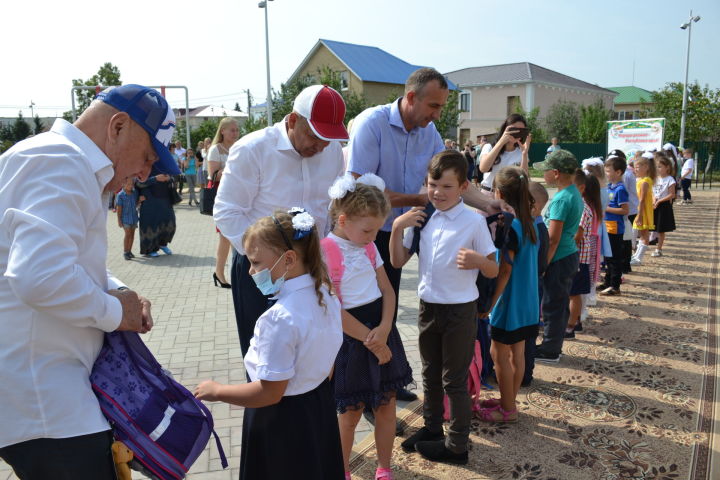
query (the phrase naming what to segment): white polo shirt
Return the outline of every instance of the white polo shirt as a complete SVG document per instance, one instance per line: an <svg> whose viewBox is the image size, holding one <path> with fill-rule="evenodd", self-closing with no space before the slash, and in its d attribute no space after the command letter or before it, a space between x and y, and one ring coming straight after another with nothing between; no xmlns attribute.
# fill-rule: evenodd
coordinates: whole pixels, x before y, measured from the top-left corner
<svg viewBox="0 0 720 480"><path fill-rule="evenodd" d="M90 387L89 375L103 343L103 333L115 330L121 322L122 312L120 301L104 292L119 285L106 271L107 242L107 196L103 195L103 189L113 176L112 163L82 131L58 118L50 131L19 143L0 157L0 308L0 447L38 438L64 438L100 432L110 428Z"/></svg>
<svg viewBox="0 0 720 480"><path fill-rule="evenodd" d="M476 284L479 269L463 270L457 267L456 258L460 248L472 249L485 257L497 251L492 241L485 217L466 208L464 202L460 201L457 205L445 211L436 210L421 231L420 248L418 255L419 275L418 295L424 302L444 304L460 304L476 300L479 295ZM404 232L403 245L407 248L411 247L414 234L410 227Z"/></svg>
<svg viewBox="0 0 720 480"><path fill-rule="evenodd" d="M298 395L313 390L323 382L329 375L343 340L340 304L337 297L329 295L327 289L323 287L325 309L319 305L314 285L314 280L309 273L286 281L276 297L277 301L273 306L260 316L255 326L249 349L244 358L245 368L251 380L280 381L289 380L284 396Z"/></svg>
<svg viewBox="0 0 720 480"><path fill-rule="evenodd" d="M328 208L330 201L328 190L336 178L344 173L344 163L340 142L333 141L321 152L309 158L303 158L292 146L283 120L271 127L246 135L231 147L215 201L214 217L217 227L239 253L243 254L242 237L247 228L260 218L273 214L275 210L287 210L293 207L302 207L314 217L319 234L324 237L328 230Z"/></svg>

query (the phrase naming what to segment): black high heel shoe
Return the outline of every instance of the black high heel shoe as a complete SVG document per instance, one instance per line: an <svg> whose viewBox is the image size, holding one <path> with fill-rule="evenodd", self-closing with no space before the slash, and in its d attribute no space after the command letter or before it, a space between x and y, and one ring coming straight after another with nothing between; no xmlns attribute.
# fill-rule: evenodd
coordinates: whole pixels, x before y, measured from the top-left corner
<svg viewBox="0 0 720 480"><path fill-rule="evenodd" d="M214 272L213 271L213 276L214 286L216 286L217 288L219 282L221 288L231 288L231 284L229 283L225 283L219 280L219 279L216 273Z"/></svg>

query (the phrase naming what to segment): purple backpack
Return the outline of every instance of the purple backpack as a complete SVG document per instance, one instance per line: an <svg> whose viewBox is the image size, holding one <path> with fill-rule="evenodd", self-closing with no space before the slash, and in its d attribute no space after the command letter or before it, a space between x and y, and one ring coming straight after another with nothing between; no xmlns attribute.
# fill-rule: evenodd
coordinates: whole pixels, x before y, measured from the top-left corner
<svg viewBox="0 0 720 480"><path fill-rule="evenodd" d="M215 438L223 468L228 465L221 443L213 428L213 420L210 411L184 387L175 381L167 371L163 370L136 332L113 332L106 334L102 349L93 367L90 380L103 412L112 426L115 438L125 444L135 454L131 468L141 471L152 479L166 480L183 479L192 465L204 449L212 434Z"/></svg>

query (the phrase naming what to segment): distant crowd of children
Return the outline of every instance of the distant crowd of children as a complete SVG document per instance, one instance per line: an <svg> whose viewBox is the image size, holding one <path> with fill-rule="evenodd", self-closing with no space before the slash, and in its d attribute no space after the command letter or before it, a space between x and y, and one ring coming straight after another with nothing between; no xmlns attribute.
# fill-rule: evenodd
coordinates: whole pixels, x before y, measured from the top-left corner
<svg viewBox="0 0 720 480"><path fill-rule="evenodd" d="M466 207L461 197L469 186L466 160L462 153L450 149L432 157L426 179L429 208L414 207L394 220L390 240L390 261L398 269L418 253L419 347L422 362L424 426L401 443L404 450L418 452L431 461L466 464L472 411L481 422L517 422L516 398L521 385L530 381L534 361L558 362L564 340L582 328L583 309L594 301L596 287L601 295L619 295L623 273L642 263L653 232L658 236L654 256L661 256L666 233L675 230L672 206L675 196L675 163L664 151L647 152L628 163L624 153L614 149L606 159L588 159L581 165L571 153L560 148L532 167L543 172L545 184L558 190L545 210L548 194L542 184L531 181L525 168L509 166L496 171L491 191L504 213L491 230L487 219ZM251 382L232 386L204 380L195 390L197 398L246 406L242 443L241 470L251 478L273 478L277 450L284 451L284 462L302 461L304 478L350 478L349 460L356 427L364 408L374 411L378 467L375 479L390 479L392 446L395 435L395 392L412 382L412 373L393 318L396 299L374 241L390 210L383 180L370 173L356 179L349 174L338 179L330 190L333 230L322 242L310 215L299 208L260 219L244 234L243 243L257 287L276 302L258 320L245 362ZM500 397L480 401L468 391L468 368L478 354L475 342L489 316L490 351ZM490 279L491 288L479 291L477 278ZM320 444L327 454L307 460ZM679 175L683 179L693 167L689 159ZM637 247L632 253L632 230L639 232ZM535 348L538 326L542 325L542 340ZM443 427L444 413L449 417L447 436ZM602 264L607 272L600 283Z"/></svg>

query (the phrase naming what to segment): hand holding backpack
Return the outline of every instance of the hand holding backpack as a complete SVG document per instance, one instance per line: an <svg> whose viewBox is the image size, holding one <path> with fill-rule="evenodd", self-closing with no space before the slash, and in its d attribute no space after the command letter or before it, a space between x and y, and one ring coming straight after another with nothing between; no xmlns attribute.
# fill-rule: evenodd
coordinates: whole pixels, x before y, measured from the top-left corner
<svg viewBox="0 0 720 480"><path fill-rule="evenodd" d="M115 439L124 443L133 453L132 468L140 471L150 478L158 480L172 480L183 479L192 465L205 448L212 434L215 438L223 469L228 465L221 443L213 428L213 420L210 411L185 388L177 382L158 363L137 333L125 331L106 333L103 346L91 372L90 381L104 414L112 426Z"/></svg>

